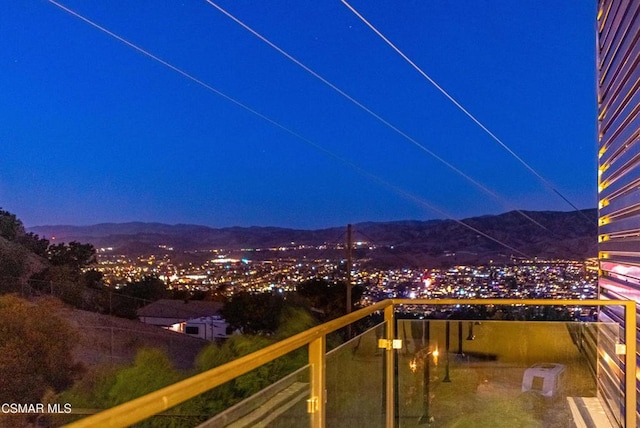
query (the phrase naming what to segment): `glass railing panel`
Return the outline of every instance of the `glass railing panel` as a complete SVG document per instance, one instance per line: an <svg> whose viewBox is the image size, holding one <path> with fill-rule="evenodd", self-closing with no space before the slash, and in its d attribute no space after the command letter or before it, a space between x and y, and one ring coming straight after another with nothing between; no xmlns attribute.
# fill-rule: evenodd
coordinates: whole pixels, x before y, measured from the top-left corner
<svg viewBox="0 0 640 428"><path fill-rule="evenodd" d="M357 336L329 352L326 357L326 389L327 393L326 414L326 426L334 428L375 427L384 427L385 408L384 403L385 380L384 375L384 351L378 348L378 339L384 338L385 327L383 323Z"/></svg>
<svg viewBox="0 0 640 428"><path fill-rule="evenodd" d="M307 411L307 401L310 395L309 366L305 366L217 415L198 426L198 428L229 427L238 428L265 427L274 428L303 427L309 425L309 415Z"/></svg>
<svg viewBox="0 0 640 428"><path fill-rule="evenodd" d="M309 425L309 415L306 407L309 396L310 373L309 366L305 364L307 357L306 346L284 356L271 361L260 367L156 415L134 424L135 427L189 428L198 427L203 428L216 427L252 428L258 426L275 428L282 427L304 427ZM78 414L60 414L52 421L54 426L66 424L85 416ZM110 379L102 380L108 385L120 382L125 378L122 371L112 371ZM68 398L73 409L88 407L84 398L76 396ZM101 410L94 407L88 409L90 414ZM135 385L136 377L126 381L131 385ZM111 388L107 393L114 396L115 389ZM148 380L154 374L150 373L144 378ZM164 374L158 371L159 377ZM120 370L133 370L125 368Z"/></svg>
<svg viewBox="0 0 640 428"><path fill-rule="evenodd" d="M575 427L574 415L580 412L579 406L588 400L605 407L598 397L597 378L601 337L617 334L617 326L599 323L492 321L398 320L398 335L403 341L403 347L398 353L398 426L403 427L417 426L428 423L435 427L540 427L544 426Z"/></svg>
<svg viewBox="0 0 640 428"><path fill-rule="evenodd" d="M625 372L624 355L618 355L616 351L616 345L620 345L622 332L619 324L609 323L603 323L597 334L597 362L598 384L598 395L605 404L606 409L615 422L614 426L624 426L625 412L625 384L624 380Z"/></svg>

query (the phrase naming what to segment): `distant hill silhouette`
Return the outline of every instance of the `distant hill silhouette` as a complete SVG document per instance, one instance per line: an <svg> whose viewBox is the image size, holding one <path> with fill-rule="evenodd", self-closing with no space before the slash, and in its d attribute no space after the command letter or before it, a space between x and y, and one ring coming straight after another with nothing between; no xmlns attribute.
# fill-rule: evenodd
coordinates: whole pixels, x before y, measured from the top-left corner
<svg viewBox="0 0 640 428"><path fill-rule="evenodd" d="M375 250L362 247L357 250L358 259L370 259L375 263L415 265L438 265L460 263L484 263L491 259L500 262L508 261L511 256L522 257L581 259L597 256L597 209L590 209L579 212L528 211L524 212L513 211L498 215L488 215L461 220L480 232L472 230L453 220L370 222L353 224L354 240L374 244ZM135 255L161 252L158 245L171 246L177 252L189 252L197 250L224 249L244 254L253 259L275 257L273 253L247 251L247 249L260 249L296 245L314 246L344 242L345 227L310 230L305 230L270 227L240 227L212 228L204 226L180 224L174 225L135 222L119 224L108 223L89 226L37 226L27 230L50 239L55 236L55 242L75 241L92 243L96 247L113 247L117 253ZM324 251L323 257L343 257L343 250L326 256ZM507 245L506 247L482 235L483 233ZM287 252L287 257L296 256L296 252ZM522 213L540 224L528 220ZM307 255L312 258L316 255L312 252ZM298 255L308 251L298 250Z"/></svg>

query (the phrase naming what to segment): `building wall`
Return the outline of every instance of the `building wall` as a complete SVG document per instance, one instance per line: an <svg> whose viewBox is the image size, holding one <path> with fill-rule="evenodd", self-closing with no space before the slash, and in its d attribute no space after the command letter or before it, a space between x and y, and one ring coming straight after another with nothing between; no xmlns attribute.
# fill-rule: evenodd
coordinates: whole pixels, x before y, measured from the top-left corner
<svg viewBox="0 0 640 428"><path fill-rule="evenodd" d="M599 287L600 299L632 299L640 303L640 59L640 0L598 0L597 20L596 24L597 44L598 141L599 247L600 269ZM620 420L623 404L619 401L624 395L622 376L625 361L613 351L617 337L601 337L599 371L600 392L616 419ZM637 326L624 326L623 311L614 309L602 310L600 320L620 322L623 328L637 328Z"/></svg>

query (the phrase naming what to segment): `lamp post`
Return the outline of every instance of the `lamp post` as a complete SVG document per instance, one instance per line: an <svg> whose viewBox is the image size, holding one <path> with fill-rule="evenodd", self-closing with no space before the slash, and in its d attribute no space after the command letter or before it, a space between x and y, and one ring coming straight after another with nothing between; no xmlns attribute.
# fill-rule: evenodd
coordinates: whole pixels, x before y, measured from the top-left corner
<svg viewBox="0 0 640 428"><path fill-rule="evenodd" d="M431 396L430 397L431 357L437 365L438 350L437 349L432 350L430 344L430 335L429 322L425 321L426 329L423 333L426 343L426 347L416 354L415 358L412 360L411 365L412 370L415 370L418 360L422 359L424 365L423 372L423 413L418 422L419 425L429 424L434 420L430 414L430 406Z"/></svg>
<svg viewBox="0 0 640 428"><path fill-rule="evenodd" d="M451 382L450 378L449 367L449 359L450 337L450 321L446 320L446 331L445 350L446 354L445 367L445 375L443 379L443 382Z"/></svg>

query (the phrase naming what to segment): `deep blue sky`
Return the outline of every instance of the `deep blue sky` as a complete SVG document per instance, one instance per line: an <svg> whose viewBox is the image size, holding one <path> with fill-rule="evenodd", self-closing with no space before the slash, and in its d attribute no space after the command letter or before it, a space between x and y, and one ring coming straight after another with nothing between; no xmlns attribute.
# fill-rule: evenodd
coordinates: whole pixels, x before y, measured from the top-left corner
<svg viewBox="0 0 640 428"><path fill-rule="evenodd" d="M27 226L135 221L203 224L213 226L251 225L308 228L343 225L350 222L442 218L442 213L434 212L200 86L54 6L46 0L7 2L0 15L0 134L2 165L0 169L0 207L17 214ZM373 175L459 218L505 212L515 207L533 210L572 210L396 54L339 1L272 1L222 0L215 2L435 153L510 201L508 205L494 200L282 56L202 0L157 0L115 1L61 0L61 3ZM595 5L585 0L479 0L460 2L441 0L351 0L351 4L510 147L581 209L596 206L596 174L594 34Z"/></svg>

